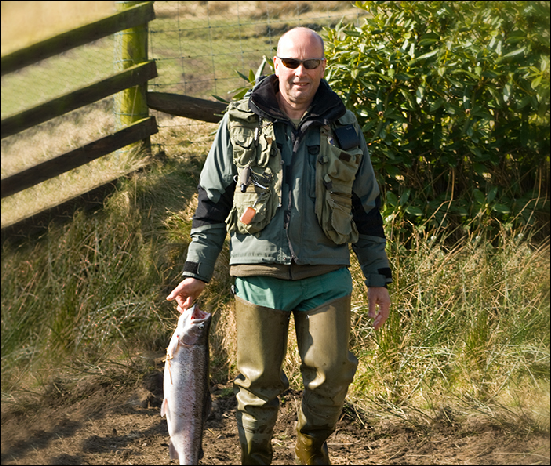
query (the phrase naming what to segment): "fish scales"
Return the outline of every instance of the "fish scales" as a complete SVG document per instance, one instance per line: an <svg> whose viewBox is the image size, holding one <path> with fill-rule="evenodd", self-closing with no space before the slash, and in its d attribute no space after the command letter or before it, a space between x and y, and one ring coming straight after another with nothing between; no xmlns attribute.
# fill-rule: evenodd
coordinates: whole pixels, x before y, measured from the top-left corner
<svg viewBox="0 0 551 466"><path fill-rule="evenodd" d="M178 460L181 465L198 464L198 460L203 456L202 445L202 438L205 422L210 410L210 395L208 383L209 373L209 356L208 337L211 320L211 313L201 311L196 305L180 315L177 327L167 349L167 356L165 360L164 383L164 399L161 409L161 416L166 415L170 438L169 445L169 451L171 459Z"/></svg>

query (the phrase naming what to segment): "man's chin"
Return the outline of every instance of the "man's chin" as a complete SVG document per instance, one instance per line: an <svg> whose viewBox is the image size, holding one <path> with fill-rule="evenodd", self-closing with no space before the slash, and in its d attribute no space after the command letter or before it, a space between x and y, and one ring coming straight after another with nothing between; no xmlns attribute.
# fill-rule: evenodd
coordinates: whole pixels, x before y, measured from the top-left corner
<svg viewBox="0 0 551 466"><path fill-rule="evenodd" d="M295 90L291 95L291 100L295 102L296 103L298 103L311 100L313 97L313 95L310 88L307 89L309 90Z"/></svg>

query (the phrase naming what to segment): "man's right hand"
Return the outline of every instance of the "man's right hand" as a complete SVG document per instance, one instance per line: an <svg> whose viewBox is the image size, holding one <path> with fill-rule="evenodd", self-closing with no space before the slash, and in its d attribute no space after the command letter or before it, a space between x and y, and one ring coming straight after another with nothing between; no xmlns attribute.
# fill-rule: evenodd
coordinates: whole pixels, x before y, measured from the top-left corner
<svg viewBox="0 0 551 466"><path fill-rule="evenodd" d="M188 277L179 284L170 294L167 298L167 300L176 300L178 307L178 312L182 313L193 305L194 301L197 299L207 284L200 280L194 278Z"/></svg>

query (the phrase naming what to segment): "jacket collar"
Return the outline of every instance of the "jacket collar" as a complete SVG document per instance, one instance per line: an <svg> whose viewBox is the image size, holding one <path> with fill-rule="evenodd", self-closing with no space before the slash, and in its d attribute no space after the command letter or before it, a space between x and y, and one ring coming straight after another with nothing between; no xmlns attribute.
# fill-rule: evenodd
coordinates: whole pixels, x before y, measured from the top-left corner
<svg viewBox="0 0 551 466"><path fill-rule="evenodd" d="M252 91L249 101L249 109L264 119L275 120L288 120L288 117L280 110L276 95L279 90L279 79L274 73L266 78L262 78ZM310 107L306 113L306 118L318 121L322 124L327 124L338 119L345 114L346 109L342 101L335 92L331 90L326 80L322 79Z"/></svg>

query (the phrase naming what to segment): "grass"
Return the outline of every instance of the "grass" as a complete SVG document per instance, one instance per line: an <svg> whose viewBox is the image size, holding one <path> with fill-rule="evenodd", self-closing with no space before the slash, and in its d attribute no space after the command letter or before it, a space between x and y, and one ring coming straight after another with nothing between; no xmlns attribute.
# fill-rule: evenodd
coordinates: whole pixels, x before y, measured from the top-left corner
<svg viewBox="0 0 551 466"><path fill-rule="evenodd" d="M247 75L250 68L256 70L264 54L271 56L279 28L302 21L327 24L345 15L355 15L360 11L343 2L325 2L322 9L313 2L246 3L226 2L210 2L204 5L196 2L155 2L156 20L151 23L150 58L156 59L159 77L150 82L150 89L209 98L216 94L228 99L228 92L245 84L236 71ZM108 37L2 77L2 118L14 114L107 76L113 72L114 37ZM113 132L112 97L96 105L89 106L2 140L2 178L6 177ZM35 42L110 14L115 10L114 2L73 2L67 7L66 2L49 2L49 8L44 8L43 2L3 2L2 7L2 55ZM145 162L129 154L106 157L2 200L2 227L8 226L140 167ZM163 147L180 144L173 138L164 138ZM19 33L22 21L26 24L28 35ZM171 130L176 135L182 128Z"/></svg>
<svg viewBox="0 0 551 466"><path fill-rule="evenodd" d="M549 242L535 246L517 234L502 230L501 245L494 247L466 236L452 247L426 238L415 249L406 252L391 244L389 254L398 277L393 287L393 313L383 332L375 334L365 320L365 310L360 301L356 308L355 343L361 347L361 366L355 381L354 394L365 403L365 393L377 393L367 399L383 401L396 408L414 405L436 418L445 406L457 406L505 408L496 411L523 418L529 411L535 424L544 430L549 421ZM369 346L361 343L370 340Z"/></svg>
<svg viewBox="0 0 551 466"><path fill-rule="evenodd" d="M176 322L177 310L165 298L178 281L188 245L198 177L216 126L180 118L162 118L159 134L152 137L155 156L148 161L143 154L104 158L96 164L2 200L2 226L26 215L41 202L45 207L72 193L79 193L85 183L95 184L151 162L143 171L120 179L116 192L94 213L75 212L72 223L50 226L46 235L23 242L2 244L1 304L2 402L21 400L25 394L43 391L53 379L62 375L75 379L122 366L139 375L151 367L151 355L162 355ZM381 332L374 332L367 317L366 292L359 267L354 258L351 269L354 281L352 350L359 356L360 365L348 399L371 416L393 415L420 424L480 413L499 426L523 432L549 431L549 241L533 242L531 230L514 231L503 226L496 237L488 238L483 230L460 233L439 231L419 228L407 249L401 242L389 241L388 250L396 282L391 286L392 316ZM41 131L31 131L2 142L2 178L111 132L112 123L108 103L68 115L56 129L44 124ZM201 298L201 306L214 314L211 341L213 383L224 383L236 376L233 305L230 295L229 250L227 241L216 265L215 275ZM302 388L295 338L291 327L285 370L294 389ZM404 227L393 220L386 226L388 238L398 238L392 233Z"/></svg>
<svg viewBox="0 0 551 466"><path fill-rule="evenodd" d="M360 365L348 399L367 412L402 416L415 423L431 422L451 410L458 416L476 412L492 419L495 424L511 427L515 422L525 430L548 431L549 413L549 243L533 244L529 232L502 230L496 245L482 239L480 230L452 244L436 232L421 232L410 250L397 243L389 243L388 250L396 280L391 289L393 314L381 332L374 332L367 317L366 294L359 266L354 259L351 269L354 281L352 350L359 356ZM122 180L116 193L106 200L103 210L90 214L77 212L70 224L52 227L42 239L22 244L3 244L2 258L2 393L5 400L15 398L22 388L36 390L61 371L92 371L119 365L145 368L143 354L162 355L176 321L177 312L164 298L177 283L189 241L189 232L196 201L195 191L199 173L216 125L198 124L184 132L192 122L183 120L177 130L166 127L153 140L157 145L178 135L179 144L166 145L167 150L144 171ZM233 306L230 295L229 252L227 241L216 265L216 271L201 300L202 307L215 315L211 340L213 382L224 383L236 375ZM285 367L293 388L302 388L296 342L291 327L289 349Z"/></svg>
<svg viewBox="0 0 551 466"><path fill-rule="evenodd" d="M77 110L57 119L55 127L48 122L20 133L15 136L2 140L2 178L7 177L112 133L114 118L109 110L112 100L109 98L90 106ZM81 194L143 166L148 162L142 155L137 156L130 150L123 150L96 160L8 197L1 200L1 225L5 227Z"/></svg>

